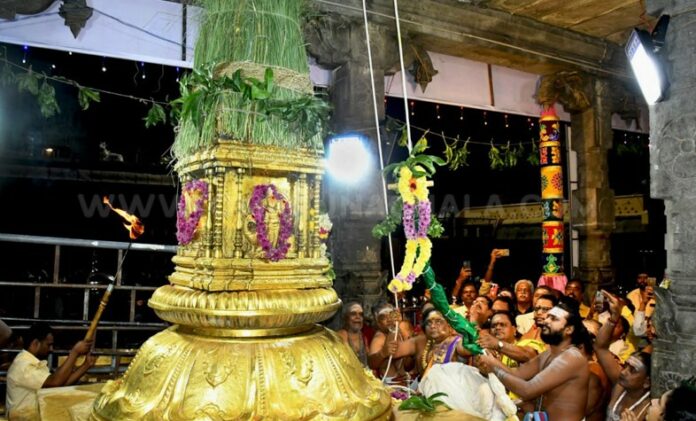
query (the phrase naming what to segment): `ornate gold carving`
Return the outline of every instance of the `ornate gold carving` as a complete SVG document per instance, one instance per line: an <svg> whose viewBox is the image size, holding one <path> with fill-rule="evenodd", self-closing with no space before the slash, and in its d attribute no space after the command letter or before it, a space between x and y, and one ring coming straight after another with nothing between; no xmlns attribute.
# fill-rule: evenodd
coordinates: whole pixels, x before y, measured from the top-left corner
<svg viewBox="0 0 696 421"><path fill-rule="evenodd" d="M122 380L107 384L95 403L91 416L92 421L112 420L173 421L199 419L239 420L255 419L350 420L388 420L391 416L391 398L380 382L366 372L353 353L334 333L316 324L331 317L341 305L325 274L329 267L328 259L321 257L316 229L318 214L322 167L318 154L312 151L279 149L222 141L215 147L178 162L177 168L183 180L204 177L211 185L206 223L198 241L179 249L173 260L176 266L169 285L159 287L148 303L160 317L177 325L150 338L133 360ZM256 246L255 230L248 226L248 201L255 185L273 183L291 203L296 223L294 228L295 242L286 258L276 262L264 261Z"/></svg>
<svg viewBox="0 0 696 421"><path fill-rule="evenodd" d="M341 306L334 289L322 288L303 290L284 290L234 291L213 293L187 288L167 285L159 288L153 295L149 304L162 319L175 323L189 326L208 327L228 329L268 329L303 326L324 320L332 315Z"/></svg>
<svg viewBox="0 0 696 421"><path fill-rule="evenodd" d="M133 363L123 381L108 383L109 394L102 393L95 403L92 420L144 420L173 421L199 419L203 414L217 416L221 419L241 419L388 420L391 415L389 394L375 377L367 376L353 352L332 332L318 326L309 333L288 338L258 339L253 340L208 338L186 335L173 328L157 334L148 341L153 345L140 350L158 353L159 349L176 343L181 351L168 358L167 366L146 377L142 373L149 353ZM210 375L206 372L224 359L240 369L227 373ZM291 376L286 376L287 360L283 353L292 353L296 372ZM131 390L128 384L138 384L137 388ZM311 363L298 362L298 356ZM351 360L349 364L339 364L343 360ZM334 385L340 385L337 393ZM176 366L179 370L168 370Z"/></svg>

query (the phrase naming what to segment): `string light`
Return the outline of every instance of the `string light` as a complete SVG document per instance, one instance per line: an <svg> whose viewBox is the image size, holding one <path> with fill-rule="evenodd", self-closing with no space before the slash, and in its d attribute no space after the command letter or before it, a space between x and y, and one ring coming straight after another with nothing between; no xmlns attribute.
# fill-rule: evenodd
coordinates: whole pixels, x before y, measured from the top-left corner
<svg viewBox="0 0 696 421"><path fill-rule="evenodd" d="M487 116L487 112L485 111L483 111L483 114L484 126L487 126L488 125Z"/></svg>
<svg viewBox="0 0 696 421"><path fill-rule="evenodd" d="M439 108L441 107L438 105L440 104L436 105L436 117L438 120L441 119L440 113L438 112L440 112Z"/></svg>
<svg viewBox="0 0 696 421"><path fill-rule="evenodd" d="M463 116L464 110L463 112L464 108L463 106L460 106L460 118L459 116L460 121L463 121L464 119L464 114Z"/></svg>
<svg viewBox="0 0 696 421"><path fill-rule="evenodd" d="M176 72L176 77L175 81L178 82L180 81L180 68L178 67L175 68Z"/></svg>
<svg viewBox="0 0 696 421"><path fill-rule="evenodd" d="M68 55L71 56L73 55L73 52L72 51L68 51Z"/></svg>
<svg viewBox="0 0 696 421"><path fill-rule="evenodd" d="M23 55L22 63L25 64L27 63L27 58L29 50L29 46L27 45L23 45L24 57Z"/></svg>
<svg viewBox="0 0 696 421"><path fill-rule="evenodd" d="M103 72L107 72L107 68L105 63L106 59L106 58L104 55L102 58L102 62L101 71Z"/></svg>
<svg viewBox="0 0 696 421"><path fill-rule="evenodd" d="M145 67L145 63L144 62L140 62L140 66L142 71L142 75L141 77L142 79L146 79Z"/></svg>
<svg viewBox="0 0 696 421"><path fill-rule="evenodd" d="M51 64L51 68L55 70L56 69L56 65L55 64Z"/></svg>
<svg viewBox="0 0 696 421"><path fill-rule="evenodd" d="M509 128L508 115L506 114L504 115L505 127L508 128Z"/></svg>
<svg viewBox="0 0 696 421"><path fill-rule="evenodd" d="M411 116L414 116L415 114L415 102L413 101L411 101L410 104L412 110L411 111Z"/></svg>

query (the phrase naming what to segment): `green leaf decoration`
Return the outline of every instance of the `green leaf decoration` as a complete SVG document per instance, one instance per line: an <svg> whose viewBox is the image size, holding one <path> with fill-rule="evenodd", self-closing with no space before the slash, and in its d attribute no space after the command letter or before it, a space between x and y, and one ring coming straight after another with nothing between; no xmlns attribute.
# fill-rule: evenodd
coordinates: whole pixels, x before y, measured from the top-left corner
<svg viewBox="0 0 696 421"><path fill-rule="evenodd" d="M433 215L432 217L431 215L431 221L429 226L428 229L427 235L432 238L440 238L444 232L444 228L438 218Z"/></svg>
<svg viewBox="0 0 696 421"><path fill-rule="evenodd" d="M502 158L499 149L495 147L495 146L491 140L491 147L488 154L490 162L490 168L495 170L497 169L501 169L506 165Z"/></svg>
<svg viewBox="0 0 696 421"><path fill-rule="evenodd" d="M55 88L47 82L45 78L39 89L37 95L37 99L39 103L41 113L44 117L49 118L60 112L59 106L56 100Z"/></svg>
<svg viewBox="0 0 696 421"><path fill-rule="evenodd" d="M463 166L468 166L468 161L469 152L468 147L470 138L466 140L460 148L458 145L461 141L459 138L455 139L451 144L448 144L445 138L443 132L443 139L445 142L445 148L446 162L450 170L455 171L459 168Z"/></svg>
<svg viewBox="0 0 696 421"><path fill-rule="evenodd" d="M92 89L84 87L78 85L78 101L80 106L83 111L88 109L92 102L100 102L100 93Z"/></svg>
<svg viewBox="0 0 696 421"><path fill-rule="evenodd" d="M516 149L512 146L509 140L506 145L501 147L501 150L503 154L503 162L506 167L511 168L517 165L518 153Z"/></svg>
<svg viewBox="0 0 696 421"><path fill-rule="evenodd" d="M39 76L30 69L27 73L16 75L17 87L20 92L27 91L34 95L38 95L39 91Z"/></svg>
<svg viewBox="0 0 696 421"><path fill-rule="evenodd" d="M266 68L264 76L265 86L266 90L270 93L268 94L273 94L274 88L274 83L273 79L274 77L273 70L269 67L270 68Z"/></svg>
<svg viewBox="0 0 696 421"><path fill-rule="evenodd" d="M372 232L373 237L379 239L387 236L396 230L401 221L403 204L402 200L399 196L391 205L389 213L384 220L373 227Z"/></svg>
<svg viewBox="0 0 696 421"><path fill-rule="evenodd" d="M418 141L414 147L413 148L413 154L419 154L423 152L428 148L428 144L426 136L427 132L418 140Z"/></svg>
<svg viewBox="0 0 696 421"><path fill-rule="evenodd" d="M408 399L402 402L399 407L399 410L416 410L421 412L430 413L435 412L438 406L443 406L450 409L445 403L437 398L441 396L448 396L443 393L437 393L428 397L417 395L412 396Z"/></svg>
<svg viewBox="0 0 696 421"><path fill-rule="evenodd" d="M404 125L402 129L402 133L398 143L399 146L406 147L408 146L408 136L407 127Z"/></svg>
<svg viewBox="0 0 696 421"><path fill-rule="evenodd" d="M153 102L151 107L148 111L147 115L144 119L146 128L154 126L161 123L166 123L166 113L164 109L160 104Z"/></svg>
<svg viewBox="0 0 696 421"><path fill-rule="evenodd" d="M241 69L236 70L231 76L222 76L214 77L215 64L209 64L193 71L181 81L180 88L181 98L170 102L173 111L171 116L181 121L191 121L197 130L201 131L206 116L203 112L215 111L224 92L230 91L241 95L244 100L252 103L256 118L263 119L269 117L275 117L284 121L291 130L302 132L305 138L312 138L323 131L331 109L330 105L322 98L312 95L308 95L290 100L282 100L274 98L275 87L273 70L269 67L265 71L263 80L243 76Z"/></svg>

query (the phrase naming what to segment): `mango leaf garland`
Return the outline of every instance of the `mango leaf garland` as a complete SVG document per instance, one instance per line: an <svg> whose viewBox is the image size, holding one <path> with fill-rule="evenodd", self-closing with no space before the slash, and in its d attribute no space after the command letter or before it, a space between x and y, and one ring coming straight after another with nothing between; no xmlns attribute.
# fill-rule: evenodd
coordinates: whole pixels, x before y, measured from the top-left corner
<svg viewBox="0 0 696 421"><path fill-rule="evenodd" d="M27 91L33 95L38 95L39 91L39 75L38 75L30 69L27 73L16 75L17 88L21 92Z"/></svg>
<svg viewBox="0 0 696 421"><path fill-rule="evenodd" d="M78 101L80 106L83 111L88 109L92 102L100 102L100 93L92 89L77 85L78 91Z"/></svg>
<svg viewBox="0 0 696 421"><path fill-rule="evenodd" d="M501 156L500 150L493 144L493 141L490 142L491 147L488 154L490 162L490 168L495 170L496 169L501 169L505 166L505 162L503 160Z"/></svg>
<svg viewBox="0 0 696 421"><path fill-rule="evenodd" d="M153 102L151 107L148 111L147 115L144 119L146 128L148 128L157 125L157 124L166 122L167 117L164 108L160 104Z"/></svg>
<svg viewBox="0 0 696 421"><path fill-rule="evenodd" d="M535 141L532 141L532 146L529 154L527 157L527 161L530 165L534 166L538 166L540 164L539 151L538 147Z"/></svg>
<svg viewBox="0 0 696 421"><path fill-rule="evenodd" d="M231 77L225 75L219 76L214 75L215 64L210 64L193 70L180 81L180 89L181 97L170 102L172 109L171 117L176 121L181 120L190 120L199 130L202 126L204 117L203 110L215 109L216 102L220 99L223 92L230 91L241 94L244 99L255 104L255 110L261 118L266 117L276 117L288 123L292 129L304 131L306 137L310 138L323 130L324 124L330 112L330 106L324 99L313 95L308 95L290 100L275 99L275 87L273 70L269 67L265 70L263 80L250 77L243 77L241 69L236 70ZM157 120L151 119L153 123Z"/></svg>
<svg viewBox="0 0 696 421"><path fill-rule="evenodd" d="M43 82L40 87L36 96L38 100L40 108L41 113L44 117L48 118L53 116L58 113L60 113L60 109L56 100L55 88L44 78Z"/></svg>

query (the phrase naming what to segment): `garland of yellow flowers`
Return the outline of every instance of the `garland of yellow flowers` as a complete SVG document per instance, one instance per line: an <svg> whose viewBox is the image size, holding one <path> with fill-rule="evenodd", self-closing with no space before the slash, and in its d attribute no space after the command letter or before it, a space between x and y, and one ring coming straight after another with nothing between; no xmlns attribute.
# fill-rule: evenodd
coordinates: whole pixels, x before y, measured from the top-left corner
<svg viewBox="0 0 696 421"><path fill-rule="evenodd" d="M427 235L431 217L431 206L428 195L427 177L415 177L406 164L399 170L398 190L403 202L403 211L402 222L407 240L405 248L406 252L401 269L388 286L389 291L396 293L411 290L414 282L423 272L427 263L430 259L433 245ZM415 226L415 213L417 209L418 215L418 230ZM414 169L421 171L418 167Z"/></svg>

